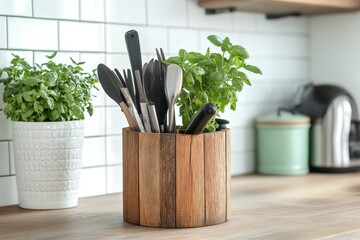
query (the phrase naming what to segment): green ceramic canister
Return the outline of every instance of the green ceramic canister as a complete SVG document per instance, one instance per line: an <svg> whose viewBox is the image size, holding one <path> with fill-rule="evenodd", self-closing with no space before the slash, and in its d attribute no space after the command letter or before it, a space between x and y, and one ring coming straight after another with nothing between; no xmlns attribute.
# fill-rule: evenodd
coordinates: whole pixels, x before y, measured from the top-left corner
<svg viewBox="0 0 360 240"><path fill-rule="evenodd" d="M259 173L285 175L299 175L309 173L309 138L310 118L304 115L291 113L284 111L278 111L256 118L256 125L257 157L258 158L257 169Z"/></svg>

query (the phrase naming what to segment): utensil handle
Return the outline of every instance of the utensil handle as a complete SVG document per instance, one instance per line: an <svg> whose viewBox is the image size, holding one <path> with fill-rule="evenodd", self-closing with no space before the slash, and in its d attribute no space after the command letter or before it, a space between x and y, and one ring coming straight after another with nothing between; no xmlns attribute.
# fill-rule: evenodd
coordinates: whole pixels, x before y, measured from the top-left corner
<svg viewBox="0 0 360 240"><path fill-rule="evenodd" d="M157 118L155 106L154 104L149 104L148 106L148 110L152 132L160 133L159 123Z"/></svg>
<svg viewBox="0 0 360 240"><path fill-rule="evenodd" d="M152 132L150 121L150 118L149 117L147 103L145 102L141 102L140 105L141 106L142 118L146 133L147 132Z"/></svg>
<svg viewBox="0 0 360 240"><path fill-rule="evenodd" d="M119 105L121 108L126 118L128 123L131 130L138 130L135 122L133 121L135 121L130 112L128 108L124 102L120 102Z"/></svg>
<svg viewBox="0 0 360 240"><path fill-rule="evenodd" d="M145 132L145 130L139 115L129 93L127 88L121 88L121 91L126 99L127 103L129 107L129 111L132 116L134 119L137 126L137 130L141 132Z"/></svg>
<svg viewBox="0 0 360 240"><path fill-rule="evenodd" d="M185 131L185 134L198 134L202 133L207 124L215 114L217 109L216 106L210 103L207 103L195 114Z"/></svg>
<svg viewBox="0 0 360 240"><path fill-rule="evenodd" d="M168 117L168 121L166 127L167 125L166 130L166 132L171 133L175 133L176 131L175 117L174 104L169 104Z"/></svg>
<svg viewBox="0 0 360 240"><path fill-rule="evenodd" d="M142 63L141 54L140 43L138 33L136 30L131 30L125 33L125 40L128 52L130 62L133 74L134 77L135 75L135 70L139 70L141 74L140 75L142 74ZM135 83L135 89L136 93L135 95L138 99L134 100L136 104L136 107L140 113L140 102L138 98L139 96L138 97L139 90L137 85Z"/></svg>

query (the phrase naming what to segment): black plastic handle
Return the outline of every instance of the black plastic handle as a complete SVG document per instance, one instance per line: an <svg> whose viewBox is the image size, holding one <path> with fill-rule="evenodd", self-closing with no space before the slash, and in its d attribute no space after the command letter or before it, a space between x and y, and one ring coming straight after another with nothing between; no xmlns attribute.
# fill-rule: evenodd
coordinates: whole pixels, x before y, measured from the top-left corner
<svg viewBox="0 0 360 240"><path fill-rule="evenodd" d="M135 76L135 70L139 70L140 72L140 76L142 76L142 63L141 54L140 43L138 33L136 30L131 30L125 33L125 40L128 52L130 62L132 70L133 76ZM135 88L135 96L133 100L139 113L141 113L140 102L138 94L138 89L136 84L132 84Z"/></svg>
<svg viewBox="0 0 360 240"><path fill-rule="evenodd" d="M185 131L185 134L198 134L202 133L207 124L216 113L217 109L216 106L210 103L207 103L196 113Z"/></svg>

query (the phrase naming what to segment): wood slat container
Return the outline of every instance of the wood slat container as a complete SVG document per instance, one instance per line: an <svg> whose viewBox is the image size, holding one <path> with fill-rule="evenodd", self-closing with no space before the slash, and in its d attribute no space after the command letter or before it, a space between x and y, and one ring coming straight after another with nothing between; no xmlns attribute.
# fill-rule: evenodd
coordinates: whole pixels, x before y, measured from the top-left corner
<svg viewBox="0 0 360 240"><path fill-rule="evenodd" d="M195 135L163 133L142 133L132 131L128 128L123 128L123 217L126 222L144 226L171 228L202 227L226 222L230 217L231 159L230 130L226 129L212 133L206 133Z"/></svg>

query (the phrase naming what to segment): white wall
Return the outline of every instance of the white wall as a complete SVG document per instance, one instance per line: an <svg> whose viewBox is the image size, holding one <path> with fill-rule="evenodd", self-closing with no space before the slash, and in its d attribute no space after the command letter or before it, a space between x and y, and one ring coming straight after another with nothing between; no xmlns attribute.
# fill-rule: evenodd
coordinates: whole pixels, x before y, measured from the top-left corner
<svg viewBox="0 0 360 240"><path fill-rule="evenodd" d="M102 61L111 67L128 68L129 64L124 41L124 33L131 28L139 31L144 61L156 56L154 50L160 46L164 49L167 56L174 54L182 47L190 51L205 51L209 44L205 37L211 34L217 34L222 37L229 36L234 43L240 44L247 48L252 57L250 62L259 66L263 70L264 76L253 76L253 87L248 87L239 96L238 110L234 112L229 111L221 117L231 120L233 174L240 174L254 171L254 140L253 119L260 114L275 110L279 105L286 106L298 85L308 81L309 70L308 23L308 18L289 18L267 21L263 14L244 13L240 12L206 16L203 9L198 8L195 0L51 0L0 0L0 67L8 66L12 52L25 57L32 63L42 61L45 53L59 51L58 61L68 61L69 56L87 62L87 69L95 68ZM94 103L95 107L94 116L86 120L86 133L82 173L81 196L88 196L122 191L122 169L121 130L126 124L124 118L115 103L101 92ZM3 103L0 102L0 206L17 203L12 147L11 122L6 120L2 111Z"/></svg>
<svg viewBox="0 0 360 240"><path fill-rule="evenodd" d="M318 16L310 18L310 40L311 69L311 80L317 83L329 83L339 85L348 90L356 100L359 109L360 99L360 26L360 12L353 12L351 13L346 13L330 15Z"/></svg>

